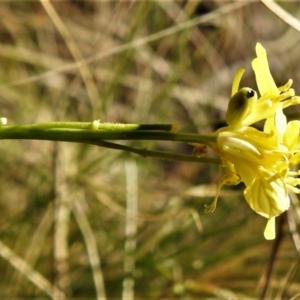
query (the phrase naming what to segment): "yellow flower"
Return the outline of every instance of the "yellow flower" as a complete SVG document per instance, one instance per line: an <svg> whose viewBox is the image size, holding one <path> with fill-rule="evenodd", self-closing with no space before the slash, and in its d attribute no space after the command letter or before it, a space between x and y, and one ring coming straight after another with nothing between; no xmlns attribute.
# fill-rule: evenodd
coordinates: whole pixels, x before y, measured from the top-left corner
<svg viewBox="0 0 300 300"><path fill-rule="evenodd" d="M264 233L265 239L275 239L275 217L287 210L291 204L288 194L289 189L299 194L299 189L295 188L300 182L297 177L300 173L289 171L300 162L300 121L287 122L282 110L291 105L300 104L300 98L295 96L294 90L290 88L293 80L291 80L283 87L277 87L270 72L265 49L258 43L256 49L257 56L252 63L260 96L260 99L254 90L247 88L238 89L241 78L244 70L238 70L234 79L232 89L232 96L229 102L226 119L229 126L220 129L216 132L217 142L212 147L221 158L226 173L220 180L217 195L212 204L206 207L206 212L211 212L215 209L219 191L224 184L236 184L241 181L245 183L246 187L244 194L246 200L252 209L264 217L269 218ZM254 128L249 126L261 120L266 120L263 131Z"/></svg>

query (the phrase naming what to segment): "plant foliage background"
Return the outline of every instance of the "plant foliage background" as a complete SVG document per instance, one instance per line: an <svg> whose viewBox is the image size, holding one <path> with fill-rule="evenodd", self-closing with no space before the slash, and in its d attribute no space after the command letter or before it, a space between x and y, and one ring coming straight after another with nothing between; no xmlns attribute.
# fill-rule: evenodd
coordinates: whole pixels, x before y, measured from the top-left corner
<svg viewBox="0 0 300 300"><path fill-rule="evenodd" d="M243 185L223 190L216 212L210 215L204 214L204 205L212 202L220 176L218 167L202 164L154 160L92 146L49 142L17 140L0 142L0 182L0 297L75 298L107 299L118 298L178 299L264 297L291 299L300 291L299 201L292 195L294 206L279 220L280 238L275 242L263 240L263 231L266 220L253 212L242 197ZM234 73L238 67L247 68L242 84L256 89L251 63L256 42L260 42L267 50L272 73L279 86L292 77L297 96L300 92L300 33L270 11L262 2L206 1L73 1L0 1L0 98L1 116L8 118L9 124L25 124L49 121L91 121L97 118L104 122L137 123L165 123L178 122L182 131L205 133L213 131L223 125ZM127 143L149 148L191 154L194 147L175 143L134 141ZM293 16L300 16L299 2L279 2L280 6ZM289 111L290 118L299 118L299 108ZM197 20L193 26L188 20Z"/></svg>

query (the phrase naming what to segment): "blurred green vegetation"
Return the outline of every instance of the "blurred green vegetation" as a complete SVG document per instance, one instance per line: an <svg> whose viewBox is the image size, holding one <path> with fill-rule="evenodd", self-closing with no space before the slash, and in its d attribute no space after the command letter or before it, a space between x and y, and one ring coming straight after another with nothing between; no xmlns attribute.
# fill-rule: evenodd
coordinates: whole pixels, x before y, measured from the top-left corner
<svg viewBox="0 0 300 300"><path fill-rule="evenodd" d="M299 206L296 198L290 211L279 220L282 237L275 242L263 240L263 232L266 220L253 212L242 197L243 185L223 189L216 211L208 216L204 212L204 205L212 202L220 176L217 166L154 160L93 146L37 141L1 141L0 222L0 297L20 297L66 299L75 298L122 299L235 299L264 297L289 299L300 292L299 251ZM275 15L260 2L208 1L69 1L0 1L0 97L1 117L7 117L9 124L26 124L49 121L92 121L136 123L163 123L178 122L182 131L208 133L224 125L224 116L230 95L233 76L239 66L247 69L242 85L256 88L250 63L254 56L256 42L261 42L268 52L271 71L279 86L292 77L296 94L300 92L300 71L299 66L300 34ZM133 145L190 154L192 146L163 142L138 142ZM299 2L281 2L282 7L294 16L300 16ZM299 118L299 108L293 108L293 117ZM157 35L172 27L175 32ZM198 20L192 27L185 21ZM221 13L228 4L232 9Z"/></svg>

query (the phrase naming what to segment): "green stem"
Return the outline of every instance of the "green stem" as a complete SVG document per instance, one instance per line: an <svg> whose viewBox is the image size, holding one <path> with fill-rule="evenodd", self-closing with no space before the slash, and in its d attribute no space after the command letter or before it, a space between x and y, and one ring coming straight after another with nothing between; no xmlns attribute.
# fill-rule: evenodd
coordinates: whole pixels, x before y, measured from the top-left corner
<svg viewBox="0 0 300 300"><path fill-rule="evenodd" d="M167 124L133 124L111 123L101 123L100 120L96 120L92 122L50 122L34 124L14 126L7 126L0 128L11 129L16 129L20 128L30 130L38 130L61 129L74 129L89 130L93 130L120 131L143 130L147 130L151 131L153 130L170 131L174 131L177 127L177 123Z"/></svg>
<svg viewBox="0 0 300 300"><path fill-rule="evenodd" d="M127 151L146 157L154 157L167 160L171 160L220 164L220 160L212 158L200 157L193 155L187 155L168 152L148 150L147 148L141 149L109 142L111 140L154 140L170 141L194 144L204 144L210 146L216 142L216 134L204 135L192 133L175 133L178 124L124 124L102 123L98 120L91 122L53 122L27 125L7 126L0 126L0 139L17 139L40 140L71 142L91 144L103 147Z"/></svg>
<svg viewBox="0 0 300 300"><path fill-rule="evenodd" d="M127 146L109 142L103 141L98 142L96 143L87 141L87 143L107 148L121 150L134 153L146 158L148 157L152 157L164 160L177 161L186 161L191 162L204 163L215 164L220 165L221 163L220 159L213 158L199 157L192 155L187 155L170 152L149 150L147 148L141 149L139 149Z"/></svg>
<svg viewBox="0 0 300 300"><path fill-rule="evenodd" d="M216 137L213 135L203 135L192 133L176 133L160 131L140 130L122 130L124 131L86 129L68 128L55 128L51 127L41 128L34 125L25 125L21 126L2 126L0 129L0 139L20 139L43 140L74 142L94 141L109 140L158 140L173 141L187 143L197 143L210 145L216 141Z"/></svg>

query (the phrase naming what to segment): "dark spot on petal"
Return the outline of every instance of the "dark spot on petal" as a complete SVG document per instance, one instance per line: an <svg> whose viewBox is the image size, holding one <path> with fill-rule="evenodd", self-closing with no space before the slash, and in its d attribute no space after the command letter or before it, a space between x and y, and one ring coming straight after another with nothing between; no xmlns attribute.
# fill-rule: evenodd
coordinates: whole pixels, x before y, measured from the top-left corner
<svg viewBox="0 0 300 300"><path fill-rule="evenodd" d="M248 89L246 96L248 99L254 96L255 95L255 91L251 89L249 91Z"/></svg>

